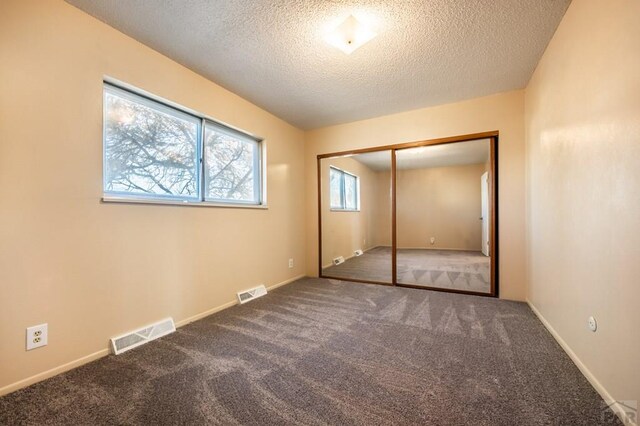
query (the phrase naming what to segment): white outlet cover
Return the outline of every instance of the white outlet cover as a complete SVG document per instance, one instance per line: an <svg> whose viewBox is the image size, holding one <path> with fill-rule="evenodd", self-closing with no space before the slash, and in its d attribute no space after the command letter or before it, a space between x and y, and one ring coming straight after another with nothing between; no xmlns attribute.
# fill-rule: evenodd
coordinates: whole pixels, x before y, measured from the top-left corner
<svg viewBox="0 0 640 426"><path fill-rule="evenodd" d="M26 328L26 350L31 350L40 347L48 345L48 324L46 323Z"/></svg>
<svg viewBox="0 0 640 426"><path fill-rule="evenodd" d="M294 259L292 258L290 259L289 260L289 264L288 262L289 268L293 268L294 266Z"/></svg>
<svg viewBox="0 0 640 426"><path fill-rule="evenodd" d="M589 316L588 323L589 329L593 332L595 332L597 329L597 323L596 319L592 316L590 318Z"/></svg>

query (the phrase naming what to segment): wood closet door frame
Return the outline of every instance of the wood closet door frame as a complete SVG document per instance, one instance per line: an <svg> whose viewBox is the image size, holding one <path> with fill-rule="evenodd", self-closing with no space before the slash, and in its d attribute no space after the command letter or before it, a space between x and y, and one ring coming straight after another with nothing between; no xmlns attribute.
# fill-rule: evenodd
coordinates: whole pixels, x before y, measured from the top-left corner
<svg viewBox="0 0 640 426"><path fill-rule="evenodd" d="M498 193L498 150L499 131L479 133L419 141L321 154L317 155L318 237L318 277L365 283L387 285L410 288L493 297L499 297L499 230ZM398 283L397 276L397 261L396 184L396 151L409 148L471 141L489 138L490 144L490 170L489 183L490 231L489 235L490 267L491 284L489 293L406 284ZM321 160L324 159L349 155L368 153L379 151L391 151L391 190L392 282L388 283L368 280L338 277L323 274L322 261L322 191Z"/></svg>

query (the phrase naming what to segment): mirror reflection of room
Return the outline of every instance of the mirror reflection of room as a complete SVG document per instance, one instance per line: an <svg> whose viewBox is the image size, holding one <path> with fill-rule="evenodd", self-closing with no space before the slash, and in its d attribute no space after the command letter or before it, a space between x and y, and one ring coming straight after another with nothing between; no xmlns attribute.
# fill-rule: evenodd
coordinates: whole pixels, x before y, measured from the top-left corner
<svg viewBox="0 0 640 426"><path fill-rule="evenodd" d="M391 218L390 190L391 154L389 150L355 155L322 159L320 163L321 171L322 211L322 268L323 276L337 278L385 283L392 283Z"/></svg>
<svg viewBox="0 0 640 426"><path fill-rule="evenodd" d="M490 153L490 140L480 140L427 146L396 151L397 282L401 284L484 293L491 293L491 264L489 255L490 217L489 189L491 168Z"/></svg>

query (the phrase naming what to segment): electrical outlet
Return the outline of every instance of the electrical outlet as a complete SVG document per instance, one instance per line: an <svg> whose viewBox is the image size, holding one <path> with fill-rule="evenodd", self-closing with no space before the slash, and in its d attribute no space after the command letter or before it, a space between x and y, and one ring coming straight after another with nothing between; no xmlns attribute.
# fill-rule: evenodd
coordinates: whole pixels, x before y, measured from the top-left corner
<svg viewBox="0 0 640 426"><path fill-rule="evenodd" d="M46 323L26 328L26 350L31 350L48 344L48 325Z"/></svg>
<svg viewBox="0 0 640 426"><path fill-rule="evenodd" d="M588 325L589 329L593 332L596 332L597 328L597 323L596 319L592 316L588 318Z"/></svg>
<svg viewBox="0 0 640 426"><path fill-rule="evenodd" d="M430 237L430 244L433 245L435 244L435 237Z"/></svg>
<svg viewBox="0 0 640 426"><path fill-rule="evenodd" d="M294 266L294 259L292 258L290 258L288 262L288 264L289 268L293 268Z"/></svg>

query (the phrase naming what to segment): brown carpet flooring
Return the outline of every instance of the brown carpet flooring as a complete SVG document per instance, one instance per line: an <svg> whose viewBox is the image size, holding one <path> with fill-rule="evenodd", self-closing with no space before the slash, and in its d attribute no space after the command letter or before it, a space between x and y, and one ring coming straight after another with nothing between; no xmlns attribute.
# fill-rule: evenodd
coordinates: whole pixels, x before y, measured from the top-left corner
<svg viewBox="0 0 640 426"><path fill-rule="evenodd" d="M104 424L149 425L167 424L338 425L426 424L441 425L580 425L621 424L525 304L481 297L317 279L302 279L245 305L233 307L179 329L175 333L119 356L110 356L0 398L0 425L85 425Z"/></svg>
<svg viewBox="0 0 640 426"><path fill-rule="evenodd" d="M399 249L397 260L397 274L399 283L431 287L490 293L490 258L485 256L481 252L454 250ZM357 279L381 282L391 283L391 255L392 251L390 247L375 247L361 256L348 259L345 263L323 269L323 275L343 279Z"/></svg>

